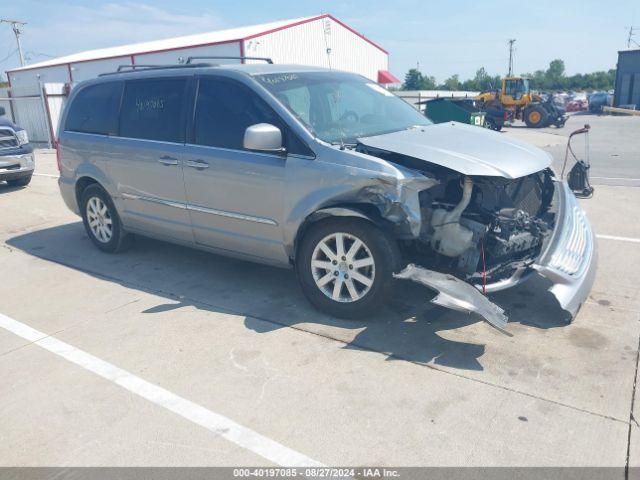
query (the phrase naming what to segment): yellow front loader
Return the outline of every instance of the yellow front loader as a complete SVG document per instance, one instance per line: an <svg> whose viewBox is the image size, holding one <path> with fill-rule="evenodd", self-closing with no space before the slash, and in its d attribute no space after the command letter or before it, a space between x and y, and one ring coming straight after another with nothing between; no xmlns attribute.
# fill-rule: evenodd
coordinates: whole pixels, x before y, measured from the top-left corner
<svg viewBox="0 0 640 480"><path fill-rule="evenodd" d="M559 127L563 127L566 120L564 108L554 102L551 94L545 102L538 94L531 92L528 79L521 77L504 77L502 81L500 90L482 92L475 98L481 109L484 105L502 108L511 112L511 117L525 122L528 127L537 128L545 127L553 124Z"/></svg>

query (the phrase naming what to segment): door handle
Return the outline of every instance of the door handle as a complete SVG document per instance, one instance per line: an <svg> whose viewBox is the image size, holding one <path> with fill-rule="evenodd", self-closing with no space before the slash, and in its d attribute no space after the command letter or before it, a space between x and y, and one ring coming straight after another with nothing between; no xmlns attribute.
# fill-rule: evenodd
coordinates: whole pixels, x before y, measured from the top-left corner
<svg viewBox="0 0 640 480"><path fill-rule="evenodd" d="M158 160L158 162L164 165L178 165L178 159L167 155L162 155Z"/></svg>
<svg viewBox="0 0 640 480"><path fill-rule="evenodd" d="M186 162L186 166L198 169L204 169L209 167L209 165L207 162L200 160L187 160Z"/></svg>

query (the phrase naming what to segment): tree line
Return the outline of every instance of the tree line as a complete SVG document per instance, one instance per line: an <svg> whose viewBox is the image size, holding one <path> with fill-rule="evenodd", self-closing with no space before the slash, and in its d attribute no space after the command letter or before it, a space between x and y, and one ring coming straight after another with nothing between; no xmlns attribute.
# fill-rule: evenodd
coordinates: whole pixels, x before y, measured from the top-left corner
<svg viewBox="0 0 640 480"><path fill-rule="evenodd" d="M560 58L551 61L547 70L538 70L532 73L527 73L520 75L530 79L530 85L532 89L540 91L551 91L584 90L588 91L609 90L614 88L616 70L600 71L584 74L566 75L564 62ZM484 67L480 67L473 78L461 81L458 74L452 75L441 83L436 82L435 77L424 74L417 69L410 69L406 74L402 86L402 90L450 90L483 91L500 89L502 75L489 75Z"/></svg>

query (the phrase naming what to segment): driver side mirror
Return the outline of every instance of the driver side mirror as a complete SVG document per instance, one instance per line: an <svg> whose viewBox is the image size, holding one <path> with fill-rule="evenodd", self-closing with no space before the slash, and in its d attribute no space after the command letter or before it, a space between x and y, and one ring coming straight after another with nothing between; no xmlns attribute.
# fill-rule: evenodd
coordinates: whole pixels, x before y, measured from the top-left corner
<svg viewBox="0 0 640 480"><path fill-rule="evenodd" d="M244 149L262 152L279 153L281 154L285 152L282 140L282 134L279 128L271 124L265 123L261 123L259 124L251 125L246 130L244 136L243 145Z"/></svg>
<svg viewBox="0 0 640 480"><path fill-rule="evenodd" d="M6 113L6 111L4 107L0 106L0 116L4 116Z"/></svg>

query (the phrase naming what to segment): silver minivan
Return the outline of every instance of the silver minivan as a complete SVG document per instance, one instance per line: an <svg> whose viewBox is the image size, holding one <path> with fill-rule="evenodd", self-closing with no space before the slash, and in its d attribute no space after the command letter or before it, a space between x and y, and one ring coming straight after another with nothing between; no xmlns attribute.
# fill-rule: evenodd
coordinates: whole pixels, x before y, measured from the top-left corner
<svg viewBox="0 0 640 480"><path fill-rule="evenodd" d="M433 273L488 293L511 287L536 274L546 277L561 307L574 315L589 293L595 274L595 241L587 219L566 183L559 180L550 169L551 156L538 148L489 130L457 123L431 124L423 115L376 83L355 74L302 66L262 64L188 64L179 66L138 67L83 82L74 88L60 121L58 151L60 193L71 210L82 216L89 239L104 252L118 252L127 246L134 233L257 262L295 269L305 296L320 310L339 317L359 317L377 308L391 292L395 274L411 263L423 273ZM446 282L433 282L430 286L452 297L457 290L446 289Z"/></svg>

